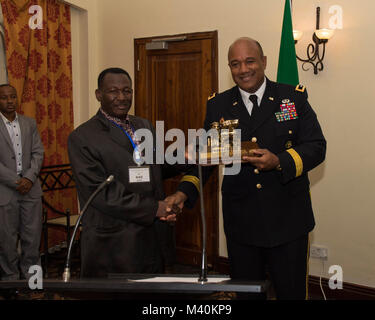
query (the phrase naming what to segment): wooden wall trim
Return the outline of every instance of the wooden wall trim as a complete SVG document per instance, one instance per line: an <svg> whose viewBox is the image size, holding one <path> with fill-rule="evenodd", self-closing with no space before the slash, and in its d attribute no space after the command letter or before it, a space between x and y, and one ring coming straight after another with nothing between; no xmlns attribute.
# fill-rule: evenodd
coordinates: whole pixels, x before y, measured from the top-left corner
<svg viewBox="0 0 375 320"><path fill-rule="evenodd" d="M329 279L325 278L322 278L322 287L327 300L375 300L375 288L360 285L346 282L343 283L343 289L336 289L334 290L330 289L328 283ZM321 291L320 284L320 277L316 276L309 275L309 292L315 296L320 297L323 299L323 295Z"/></svg>

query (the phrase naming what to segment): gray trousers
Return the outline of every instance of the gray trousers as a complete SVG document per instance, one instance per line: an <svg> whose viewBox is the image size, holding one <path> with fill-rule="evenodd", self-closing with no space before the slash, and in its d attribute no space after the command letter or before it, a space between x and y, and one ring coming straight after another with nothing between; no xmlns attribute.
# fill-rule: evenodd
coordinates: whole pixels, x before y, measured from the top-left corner
<svg viewBox="0 0 375 320"><path fill-rule="evenodd" d="M32 198L27 195L21 195L15 192L10 202L6 205L0 207L0 276L1 280L16 280L20 278L20 275L27 279L33 274L28 274L29 267L33 265L40 265L40 251L39 251L42 227L42 203L41 198ZM17 248L18 238L20 241L21 255L19 255Z"/></svg>

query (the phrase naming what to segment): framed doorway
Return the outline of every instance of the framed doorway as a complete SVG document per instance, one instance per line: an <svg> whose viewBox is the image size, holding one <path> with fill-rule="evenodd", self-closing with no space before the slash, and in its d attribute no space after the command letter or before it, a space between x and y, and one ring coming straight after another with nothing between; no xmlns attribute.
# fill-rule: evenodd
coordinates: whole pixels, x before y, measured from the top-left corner
<svg viewBox="0 0 375 320"><path fill-rule="evenodd" d="M135 89L135 115L149 119L155 127L156 121L164 121L165 132L173 128L181 129L187 138L188 129L198 129L202 127L205 118L207 97L218 90L218 31L172 35L135 39L134 43ZM201 261L202 237L200 208L199 200L191 210L184 208L175 226L177 257L177 263L193 265L200 265ZM207 231L207 250L208 266L215 268L219 253L219 239L218 172L216 168L216 173L211 175L210 179L204 187L204 191ZM166 195L173 193L182 177L177 177L165 181L164 186ZM165 147L169 146L165 142Z"/></svg>

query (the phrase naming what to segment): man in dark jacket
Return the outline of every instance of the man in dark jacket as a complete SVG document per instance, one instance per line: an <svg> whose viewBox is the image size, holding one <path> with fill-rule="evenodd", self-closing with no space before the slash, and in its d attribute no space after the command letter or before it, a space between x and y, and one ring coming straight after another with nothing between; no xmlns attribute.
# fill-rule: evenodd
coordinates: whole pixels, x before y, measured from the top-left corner
<svg viewBox="0 0 375 320"><path fill-rule="evenodd" d="M304 299L307 295L308 234L315 226L309 187L308 171L319 165L325 158L326 142L316 116L308 102L305 87L299 85L295 87L270 81L265 76L266 60L259 42L248 38L240 38L231 45L228 55L228 60L233 79L237 85L223 93L211 96L208 101L204 128L209 131L211 123L226 120L239 119L239 127L242 141L255 141L260 148L252 151L252 156L244 157L240 173L235 175L225 175L222 186L222 203L225 233L232 278L255 280L263 280L266 276L266 266L269 271L278 299ZM179 191L167 200L171 203L179 204L186 200L185 205L190 206L198 196L198 176L196 168L185 177L179 187ZM204 180L212 171L206 167L203 171Z"/></svg>
<svg viewBox="0 0 375 320"><path fill-rule="evenodd" d="M102 106L95 116L80 126L69 136L68 143L69 156L77 186L80 203L82 207L93 192L110 175L114 175L114 181L97 195L83 217L81 241L81 277L105 277L110 273L161 273L163 256L167 256L165 250L172 250L173 242L166 248L159 244L169 226L163 220L174 220L175 216L165 202L162 186L162 166L153 164L147 165L136 165L141 156L137 151L138 142L135 136L135 130L145 128L154 133L154 129L148 120L138 117L127 115L132 103L132 82L128 73L122 69L112 68L103 71L99 76L96 97Z"/></svg>

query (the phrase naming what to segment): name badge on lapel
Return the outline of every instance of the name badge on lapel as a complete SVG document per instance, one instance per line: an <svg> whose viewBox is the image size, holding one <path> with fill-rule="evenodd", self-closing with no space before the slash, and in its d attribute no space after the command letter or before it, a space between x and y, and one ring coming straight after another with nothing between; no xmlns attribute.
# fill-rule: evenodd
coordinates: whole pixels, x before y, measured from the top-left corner
<svg viewBox="0 0 375 320"><path fill-rule="evenodd" d="M129 167L129 183L139 183L150 182L150 167L148 166L138 166L136 167Z"/></svg>

